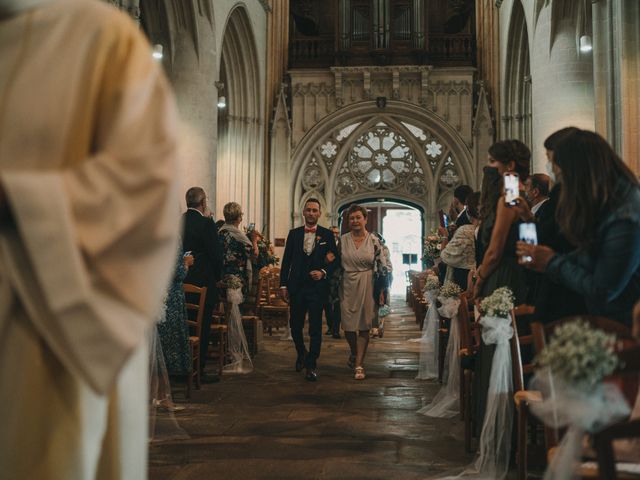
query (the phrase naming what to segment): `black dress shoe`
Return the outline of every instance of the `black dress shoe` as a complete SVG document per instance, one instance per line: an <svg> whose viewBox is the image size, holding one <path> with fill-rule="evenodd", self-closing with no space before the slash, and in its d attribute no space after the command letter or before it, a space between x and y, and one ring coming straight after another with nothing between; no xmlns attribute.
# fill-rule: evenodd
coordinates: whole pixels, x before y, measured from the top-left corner
<svg viewBox="0 0 640 480"><path fill-rule="evenodd" d="M303 370L304 366L304 357L298 357L295 364L295 368L296 372L300 372Z"/></svg>
<svg viewBox="0 0 640 480"><path fill-rule="evenodd" d="M325 332L325 335L332 335L332 331L333 330L329 329Z"/></svg>
<svg viewBox="0 0 640 480"><path fill-rule="evenodd" d="M318 378L318 377L317 373L313 370L309 369L307 369L305 377L306 380L312 382L316 382Z"/></svg>
<svg viewBox="0 0 640 480"><path fill-rule="evenodd" d="M338 333L333 333L332 336L334 339L340 339L341 337L342 336Z"/></svg>
<svg viewBox="0 0 640 480"><path fill-rule="evenodd" d="M203 383L209 384L212 383L217 383L220 381L220 377L218 375L214 374L201 374L200 380L202 384Z"/></svg>

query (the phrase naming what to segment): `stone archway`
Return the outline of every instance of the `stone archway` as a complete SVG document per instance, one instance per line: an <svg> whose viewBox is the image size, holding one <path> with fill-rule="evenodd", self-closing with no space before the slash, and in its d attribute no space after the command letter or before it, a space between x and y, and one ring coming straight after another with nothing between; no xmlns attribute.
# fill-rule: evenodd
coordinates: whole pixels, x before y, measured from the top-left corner
<svg viewBox="0 0 640 480"><path fill-rule="evenodd" d="M448 206L454 187L462 183L473 183L476 174L471 152L454 128L431 111L401 101L389 101L385 109L380 109L370 102L362 102L337 111L314 126L298 145L292 156L293 168L291 179L291 203L294 207L294 222L298 217L305 200L311 196L319 198L329 224L335 220L340 206L366 198L381 197L412 202L424 209L427 229L435 226L437 209Z"/></svg>
<svg viewBox="0 0 640 480"><path fill-rule="evenodd" d="M246 222L256 222L257 228L263 228L263 183L262 179L263 165L263 115L261 107L260 84L260 74L255 39L247 12L243 6L237 6L230 12L223 37L218 90L218 94L226 98L226 108L218 109L218 139L216 185L216 195L217 217L221 217L223 205L234 200L241 204L244 210Z"/></svg>
<svg viewBox="0 0 640 480"><path fill-rule="evenodd" d="M515 0L512 11L508 37L508 49L505 68L505 87L503 125L503 138L519 139L527 145L531 145L532 137L532 107L531 98L532 92L531 83L529 37L525 17L525 13L520 0Z"/></svg>

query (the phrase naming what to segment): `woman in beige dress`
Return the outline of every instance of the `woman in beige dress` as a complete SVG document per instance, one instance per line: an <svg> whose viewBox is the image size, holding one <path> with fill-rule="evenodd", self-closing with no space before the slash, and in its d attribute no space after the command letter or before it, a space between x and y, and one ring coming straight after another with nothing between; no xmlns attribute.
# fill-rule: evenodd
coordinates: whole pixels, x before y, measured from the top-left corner
<svg viewBox="0 0 640 480"><path fill-rule="evenodd" d="M369 334L376 311L376 303L373 297L373 280L376 250L374 237L366 230L367 212L363 206L353 205L349 208L347 217L349 222L350 232L341 236L341 263L343 271L343 276L340 288L340 302L342 325L345 331L345 336L351 351L349 362L350 367L355 367L355 379L360 380L365 378L363 364L369 341Z"/></svg>

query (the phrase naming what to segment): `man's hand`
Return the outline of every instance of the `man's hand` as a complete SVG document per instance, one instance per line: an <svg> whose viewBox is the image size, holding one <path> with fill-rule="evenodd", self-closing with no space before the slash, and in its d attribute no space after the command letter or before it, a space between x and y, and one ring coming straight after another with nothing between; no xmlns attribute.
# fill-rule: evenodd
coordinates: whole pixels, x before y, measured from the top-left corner
<svg viewBox="0 0 640 480"><path fill-rule="evenodd" d="M287 303L289 303L289 298L288 289L285 287L281 287L280 290L280 295L283 300Z"/></svg>
<svg viewBox="0 0 640 480"><path fill-rule="evenodd" d="M316 281L322 280L324 277L324 272L323 272L320 270L314 270L310 272L310 275L313 280Z"/></svg>
<svg viewBox="0 0 640 480"><path fill-rule="evenodd" d="M546 246L538 245L532 245L521 241L516 242L516 253L518 257L518 262L528 268L538 272L545 272L549 262L556 254L552 249ZM522 260L531 258L531 261Z"/></svg>

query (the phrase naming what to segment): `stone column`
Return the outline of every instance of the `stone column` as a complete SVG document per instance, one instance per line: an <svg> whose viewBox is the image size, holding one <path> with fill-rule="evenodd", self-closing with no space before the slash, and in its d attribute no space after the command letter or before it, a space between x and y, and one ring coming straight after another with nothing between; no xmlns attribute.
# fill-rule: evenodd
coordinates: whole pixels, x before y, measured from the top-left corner
<svg viewBox="0 0 640 480"><path fill-rule="evenodd" d="M540 12L534 37L531 60L533 125L533 138L530 146L532 150L532 172L543 172L546 161L543 145L545 138L554 131L567 126L573 126L594 130L594 116L593 65L591 53L578 52L575 19L568 17L555 19L555 33L551 35L551 24L550 17L552 9L550 4Z"/></svg>
<svg viewBox="0 0 640 480"><path fill-rule="evenodd" d="M592 5L593 23L593 46L595 101L595 129L608 140L627 164L638 174L640 169L640 5L636 0L599 0Z"/></svg>
<svg viewBox="0 0 640 480"><path fill-rule="evenodd" d="M139 26L140 24L140 0L107 0L107 2L115 6L121 10L129 14Z"/></svg>

